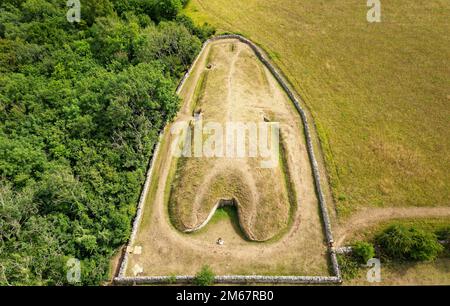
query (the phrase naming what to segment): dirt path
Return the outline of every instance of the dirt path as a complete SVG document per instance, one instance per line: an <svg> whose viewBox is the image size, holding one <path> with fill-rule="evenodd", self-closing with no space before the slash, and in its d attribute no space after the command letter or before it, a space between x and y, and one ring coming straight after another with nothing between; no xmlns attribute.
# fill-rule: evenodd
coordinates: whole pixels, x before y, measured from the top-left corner
<svg viewBox="0 0 450 306"><path fill-rule="evenodd" d="M450 207L404 207L400 208L366 208L357 212L337 228L336 235L337 238L336 245L340 247L351 234L360 230L377 224L386 221L395 219L418 218L446 217L450 217Z"/></svg>
<svg viewBox="0 0 450 306"><path fill-rule="evenodd" d="M232 109L234 98L233 84L233 80L235 75L236 63L239 57L240 52L240 48L238 45L238 50L235 50L234 54L231 60L230 68L229 73L227 79L228 86L227 91L227 101L226 105L227 113L226 117L228 121L232 120Z"/></svg>

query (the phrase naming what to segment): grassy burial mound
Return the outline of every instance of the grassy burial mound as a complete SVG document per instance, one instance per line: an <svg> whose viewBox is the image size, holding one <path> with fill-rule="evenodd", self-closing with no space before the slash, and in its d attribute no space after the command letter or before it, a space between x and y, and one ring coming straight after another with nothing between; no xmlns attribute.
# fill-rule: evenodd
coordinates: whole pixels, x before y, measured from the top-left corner
<svg viewBox="0 0 450 306"><path fill-rule="evenodd" d="M190 143L189 157L182 156L176 161L177 167L171 186L169 201L169 209L172 222L179 231L188 232L194 231L205 225L216 209L223 205L234 205L238 212L240 226L248 240L263 241L273 238L288 226L292 209L296 207L295 199L291 196L291 184L285 159L279 156L284 154L283 144L273 146L270 123L280 121L286 111L283 104L284 94L277 86L274 79L266 70L250 48L244 44L234 40L216 43L211 47L191 101L192 118L190 123L191 133L186 138ZM200 140L202 157L196 157L196 133L201 133ZM240 155L237 147L241 139L245 153ZM207 148L211 148L215 153L212 157L204 154ZM281 136L285 135L283 127L289 122L281 124ZM238 137L237 129L243 130L242 138ZM257 148L252 155L251 148ZM181 145L186 148L186 140ZM234 129L230 124L236 124ZM264 132L262 126L267 126Z"/></svg>
<svg viewBox="0 0 450 306"><path fill-rule="evenodd" d="M204 264L209 265L217 275L248 275L256 273L263 275L328 275L329 271L327 252L316 193L301 119L293 104L269 71L256 57L251 48L237 40L227 39L212 42L206 46L185 82L179 93L183 103L177 117L165 130L154 162L153 173L143 209L142 218L131 246L126 269L126 276L192 275L198 272ZM261 155L259 146L256 155L250 155L250 132L244 134L246 154L230 157L225 146L222 158L209 153L218 130L208 129L212 123L225 134L226 122L253 124L279 124L280 141L279 146L270 146L276 154ZM191 144L190 157L173 154L175 149L184 149L183 144ZM191 135L183 133L182 127L192 126ZM200 152L196 152L195 141L200 141ZM225 242L222 246L216 243L219 237ZM233 205L215 210L218 205ZM271 141L272 137L266 134L266 141ZM203 133L194 132L197 126ZM191 139L183 142L179 143L179 139Z"/></svg>

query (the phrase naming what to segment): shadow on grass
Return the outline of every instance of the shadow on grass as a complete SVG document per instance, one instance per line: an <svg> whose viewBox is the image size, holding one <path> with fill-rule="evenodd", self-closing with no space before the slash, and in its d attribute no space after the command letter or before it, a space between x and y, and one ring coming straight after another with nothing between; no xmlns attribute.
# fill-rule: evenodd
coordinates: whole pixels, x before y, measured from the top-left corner
<svg viewBox="0 0 450 306"><path fill-rule="evenodd" d="M209 227L219 222L224 220L229 219L230 222L235 233L242 239L247 242L256 242L247 238L240 225L237 209L234 205L224 205L226 206L218 207L216 211L211 219L206 226L193 234L196 235L202 234L208 231Z"/></svg>

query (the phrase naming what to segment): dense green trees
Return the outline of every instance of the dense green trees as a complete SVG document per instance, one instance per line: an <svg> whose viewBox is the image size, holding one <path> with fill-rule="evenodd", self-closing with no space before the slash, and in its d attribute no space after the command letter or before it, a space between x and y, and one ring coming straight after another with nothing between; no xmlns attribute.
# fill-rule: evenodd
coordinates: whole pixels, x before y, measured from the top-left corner
<svg viewBox="0 0 450 306"><path fill-rule="evenodd" d="M372 244L367 242L361 241L357 241L352 247L352 249L353 255L358 262L362 264L366 264L369 260L375 257L375 250Z"/></svg>
<svg viewBox="0 0 450 306"><path fill-rule="evenodd" d="M119 14L123 14L126 12L132 11L141 14L145 14L149 16L153 21L159 22L165 20L171 20L175 19L184 5L187 4L188 0L123 0L111 0L111 1Z"/></svg>
<svg viewBox="0 0 450 306"><path fill-rule="evenodd" d="M400 225L392 225L376 237L376 242L380 245L383 255L389 258L396 260L425 261L434 260L444 248L439 242L435 234L411 227Z"/></svg>
<svg viewBox="0 0 450 306"><path fill-rule="evenodd" d="M139 62L145 62L150 63L156 58L160 61L165 64L167 72L168 72L172 75L181 76L182 72L193 60L197 50L201 49L201 43L199 39L191 34L185 27L180 27L176 22L161 22L158 28L149 27L144 31L142 39L136 47L136 60Z"/></svg>
<svg viewBox="0 0 450 306"><path fill-rule="evenodd" d="M66 19L65 1L49 0L3 0L0 7L0 284L66 284L67 259L74 257L81 260L81 282L85 284L97 284L107 277L109 259L116 249L127 241L148 162L159 132L167 121L173 118L178 108L179 100L174 91L180 77L200 49L201 43L213 31L207 26L200 28L193 26L189 19L178 16L182 1L177 0L145 1L107 0L82 2L81 22L70 24Z"/></svg>

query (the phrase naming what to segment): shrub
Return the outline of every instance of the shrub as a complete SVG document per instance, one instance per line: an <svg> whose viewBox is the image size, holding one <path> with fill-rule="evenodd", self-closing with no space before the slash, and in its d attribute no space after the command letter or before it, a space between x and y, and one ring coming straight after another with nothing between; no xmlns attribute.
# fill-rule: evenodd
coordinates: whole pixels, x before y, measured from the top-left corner
<svg viewBox="0 0 450 306"><path fill-rule="evenodd" d="M176 275L170 275L167 282L169 283L167 284L176 284L177 280L177 279Z"/></svg>
<svg viewBox="0 0 450 306"><path fill-rule="evenodd" d="M424 261L435 259L444 248L439 243L435 234L426 232L412 227L408 227L401 225L395 225L386 229L386 230L376 237L376 241L380 245L382 254L392 259L401 260Z"/></svg>
<svg viewBox="0 0 450 306"><path fill-rule="evenodd" d="M374 257L375 256L375 252L374 248L372 244L366 242L360 241L361 242L357 242L352 246L353 254L353 255L357 261L363 264L366 264L368 260Z"/></svg>
<svg viewBox="0 0 450 306"><path fill-rule="evenodd" d="M446 227L446 228L441 229L436 232L437 238L440 240L446 241L450 240L450 227Z"/></svg>
<svg viewBox="0 0 450 306"><path fill-rule="evenodd" d="M446 253L445 256L448 257L450 256L450 227L445 227L445 228L438 230L436 233L438 240L444 241L444 248L446 249Z"/></svg>
<svg viewBox="0 0 450 306"><path fill-rule="evenodd" d="M177 16L176 21L181 24L185 26L189 31L192 34L200 38L201 41L205 41L210 37L215 34L216 30L215 28L207 23L205 23L201 26L199 26L195 25L191 18L186 16L186 15L181 14Z"/></svg>
<svg viewBox="0 0 450 306"><path fill-rule="evenodd" d="M194 280L194 284L198 286L207 286L212 285L214 281L215 275L210 267L206 265L205 265L201 268L200 272L197 273Z"/></svg>

